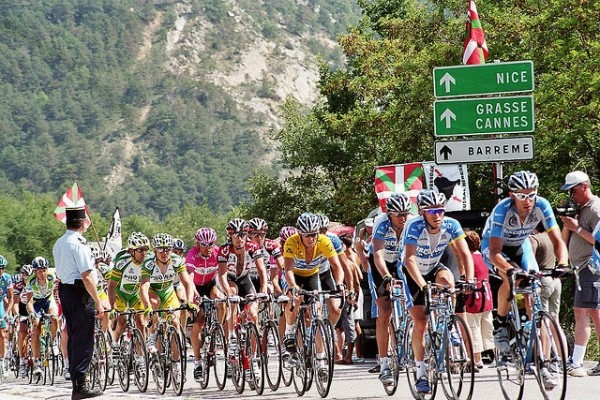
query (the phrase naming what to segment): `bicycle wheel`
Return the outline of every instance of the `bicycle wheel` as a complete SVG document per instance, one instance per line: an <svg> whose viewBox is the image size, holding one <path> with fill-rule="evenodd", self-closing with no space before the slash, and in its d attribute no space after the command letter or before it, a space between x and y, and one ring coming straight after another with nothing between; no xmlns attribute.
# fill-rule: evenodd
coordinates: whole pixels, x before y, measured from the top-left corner
<svg viewBox="0 0 600 400"><path fill-rule="evenodd" d="M387 395L390 396L394 395L397 389L400 370L399 360L398 358L399 352L397 351L398 343L402 343L402 338L400 330L396 330L393 325L394 318L392 318L392 325L389 326L391 331L389 336L387 356L388 356L388 365L393 378L393 383L389 385L384 385L384 389Z"/></svg>
<svg viewBox="0 0 600 400"><path fill-rule="evenodd" d="M507 400L518 400L522 399L525 380L525 364L524 366L525 350L523 347L523 339L521 334L516 331L511 320L509 326L509 336L511 345L509 353L504 354L500 353L496 348L495 357L497 364L497 373L503 396Z"/></svg>
<svg viewBox="0 0 600 400"><path fill-rule="evenodd" d="M131 353L129 360L130 370L133 370L134 383L140 392L144 392L147 390L149 377L148 374L149 367L148 366L148 355L146 345L142 334L140 330L134 327L131 331Z"/></svg>
<svg viewBox="0 0 600 400"><path fill-rule="evenodd" d="M109 332L106 332L105 336L105 340L107 347L108 353L107 360L106 358L108 368L107 381L107 385L114 385L115 371L116 367L113 359L112 350L112 338Z"/></svg>
<svg viewBox="0 0 600 400"><path fill-rule="evenodd" d="M265 384L265 371L264 360L260 337L256 326L253 322L245 323L247 334L245 348L245 355L248 361L248 367L250 371L249 377L251 377L251 380L248 385L255 390L258 395L262 395Z"/></svg>
<svg viewBox="0 0 600 400"><path fill-rule="evenodd" d="M227 346L223 329L221 325L217 323L214 323L211 329L210 348L210 364L212 365L216 383L218 390L223 390L225 386L227 378L228 361L227 358ZM208 375L206 379L208 380Z"/></svg>
<svg viewBox="0 0 600 400"><path fill-rule="evenodd" d="M174 393L178 396L182 394L185 381L185 363L184 352L179 330L172 326L170 326L167 331L168 344L167 345L169 350L168 352L169 358L167 358L167 367L170 371L170 375Z"/></svg>
<svg viewBox="0 0 600 400"><path fill-rule="evenodd" d="M206 325L202 331L200 335L200 341L201 345L200 350L200 365L202 370L201 377L199 382L201 389L207 389L210 375L210 368L212 360L211 347L211 337L210 333L206 332Z"/></svg>
<svg viewBox="0 0 600 400"><path fill-rule="evenodd" d="M228 353L229 367L231 370L231 379L234 385L236 392L240 394L244 392L245 386L245 378L243 360L242 353L244 344L242 340L240 340L239 329L237 334L237 338L238 350L236 354L230 355ZM240 327L240 329L244 329Z"/></svg>
<svg viewBox="0 0 600 400"><path fill-rule="evenodd" d="M180 324L179 331L181 345L182 351L182 359L184 360L183 365L183 375L185 378L187 370L188 346L188 343L186 333L186 327L182 324Z"/></svg>
<svg viewBox="0 0 600 400"><path fill-rule="evenodd" d="M312 368L306 360L310 358L309 351L310 346L305 346L304 338L306 334L305 331L304 318L303 313L299 313L298 321L296 333L296 354L291 355L291 359L290 362L292 366L292 380L296 393L301 397L307 389L309 377L309 374L312 374Z"/></svg>
<svg viewBox="0 0 600 400"><path fill-rule="evenodd" d="M535 323L536 327L534 338L534 350L533 354L535 366L534 372L542 394L546 400L558 399L563 400L566 394L567 382L566 359L565 345L566 341L559 325L551 315L543 311L539 313Z"/></svg>
<svg viewBox="0 0 600 400"><path fill-rule="evenodd" d="M52 348L52 338L49 332L45 336L45 346L44 353L42 356L42 361L44 372L44 384L48 383L52 386L54 384L55 372L55 359L54 354Z"/></svg>
<svg viewBox="0 0 600 400"><path fill-rule="evenodd" d="M15 329L11 342L12 351L9 365L14 374L15 378L19 378L19 373L20 361L18 345L18 333Z"/></svg>
<svg viewBox="0 0 600 400"><path fill-rule="evenodd" d="M106 388L108 381L108 362L109 356L108 349L104 334L101 333L96 336L95 348L98 352L97 363L97 369L98 387L103 393Z"/></svg>
<svg viewBox="0 0 600 400"><path fill-rule="evenodd" d="M119 354L116 365L117 375L121 389L125 392L129 391L130 381L130 374L132 351L132 344L131 340L127 336L127 331L121 337L119 343Z"/></svg>
<svg viewBox="0 0 600 400"><path fill-rule="evenodd" d="M279 387L282 376L282 355L277 326L273 321L268 321L263 328L262 341L262 348L264 360L266 380L271 390L276 391Z"/></svg>
<svg viewBox="0 0 600 400"><path fill-rule="evenodd" d="M327 344L329 340L329 331L327 327L328 321L319 320L314 321L315 325L315 336L312 344L313 348L312 352L313 356L313 371L315 371L315 375L314 379L317 390L321 397L325 398L328 394L330 390L333 374L334 355L331 351L331 347ZM318 346L319 342L321 343L322 351L319 351Z"/></svg>
<svg viewBox="0 0 600 400"><path fill-rule="evenodd" d="M414 326L414 322L411 318L407 325L404 345L405 347L405 359L406 363L405 367L406 373L409 389L411 394L415 400L420 400L421 397L416 391L415 385L417 380L417 371L416 364L414 360L414 355L412 345L413 330Z"/></svg>
<svg viewBox="0 0 600 400"><path fill-rule="evenodd" d="M434 337L434 340L426 340L424 360L426 364L427 377L431 388L431 394L420 394L420 398L426 400L433 400L436 396L438 385L438 370L441 366L438 367L437 362L437 357L440 351L442 345L440 335L440 333L433 335L430 329L425 335L429 337Z"/></svg>
<svg viewBox="0 0 600 400"><path fill-rule="evenodd" d="M157 351L152 354L152 370L153 376L156 386L157 391L159 395L163 395L166 390L168 374L166 370L166 366L168 354L168 348L165 342L163 333L159 331L156 338L156 343Z"/></svg>
<svg viewBox="0 0 600 400"><path fill-rule="evenodd" d="M473 345L467 324L459 315L453 315L447 326L446 339L444 344L445 348L445 372L441 374L443 391L448 399L465 400L470 400L473 393L475 374L473 356Z"/></svg>
<svg viewBox="0 0 600 400"><path fill-rule="evenodd" d="M332 322L327 318L322 320L326 329L328 341L327 342L330 350L330 354L335 355L335 346L336 334L334 326ZM330 366L329 375L333 376L335 365L334 361Z"/></svg>

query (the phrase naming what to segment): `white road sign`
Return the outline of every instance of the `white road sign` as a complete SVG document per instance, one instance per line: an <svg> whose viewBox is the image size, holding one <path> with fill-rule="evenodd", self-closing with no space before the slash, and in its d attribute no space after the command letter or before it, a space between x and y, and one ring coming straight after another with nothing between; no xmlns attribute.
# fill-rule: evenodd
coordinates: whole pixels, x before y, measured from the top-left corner
<svg viewBox="0 0 600 400"><path fill-rule="evenodd" d="M523 137L500 138L477 140L469 140L435 141L435 160L436 164L475 163L500 162L522 160L533 160L534 142L532 135Z"/></svg>

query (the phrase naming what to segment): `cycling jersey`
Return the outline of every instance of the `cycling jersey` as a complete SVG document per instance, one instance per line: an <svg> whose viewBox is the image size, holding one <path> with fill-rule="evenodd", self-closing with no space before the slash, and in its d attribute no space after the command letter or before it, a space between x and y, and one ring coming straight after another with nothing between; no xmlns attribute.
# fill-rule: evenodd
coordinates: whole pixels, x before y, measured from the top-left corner
<svg viewBox="0 0 600 400"><path fill-rule="evenodd" d="M406 222L402 236L402 245L416 245L416 263L421 275L425 275L434 269L438 264L447 246L457 240L465 237L465 234L459 222L452 218L444 216L439 232L434 234L428 232L427 227L427 221L421 216ZM401 254L403 264L405 265L404 254Z"/></svg>
<svg viewBox="0 0 600 400"><path fill-rule="evenodd" d="M130 253L126 250L121 250L115 257L114 266L110 275L110 280L116 282L117 284L115 291L117 296L130 301L139 299L139 295L141 276L141 265L135 265L134 259Z"/></svg>
<svg viewBox="0 0 600 400"><path fill-rule="evenodd" d="M13 294L19 296L19 299L20 303L26 304L27 302L26 287L26 281L23 277L23 275L19 273L12 276L13 286Z"/></svg>
<svg viewBox="0 0 600 400"><path fill-rule="evenodd" d="M482 249L489 247L489 239L493 237L502 239L505 246L518 247L522 245L529 237L535 227L541 222L548 231L558 227L550 203L544 198L537 196L531 211L524 222L522 223L512 199L508 198L504 199L497 204L488 218L485 225L482 236Z"/></svg>
<svg viewBox="0 0 600 400"><path fill-rule="evenodd" d="M235 252L235 249L231 243L226 243L220 246L218 250L217 257L219 263L226 263L228 272L238 278L249 274L249 272L252 267L256 268L255 261L263 256L263 251L256 242L247 241L244 249L243 258L241 265L238 265L238 256Z"/></svg>
<svg viewBox="0 0 600 400"><path fill-rule="evenodd" d="M26 285L26 293L32 293L33 301L43 300L54 299L53 294L57 283L57 279L54 274L48 273L46 277L46 283L42 285L39 282L35 274L31 275L28 279Z"/></svg>
<svg viewBox="0 0 600 400"><path fill-rule="evenodd" d="M183 259L172 252L169 256L169 262L164 273L160 269L156 262L156 256L149 257L142 263L141 274L142 278L148 278L150 282L150 289L158 295L162 300L174 290L173 283L175 275L186 271Z"/></svg>
<svg viewBox="0 0 600 400"><path fill-rule="evenodd" d="M194 284L198 286L202 286L214 281L218 271L218 263L217 254L219 249L218 246L213 246L211 257L204 257L197 246L191 248L186 257L186 263L185 265L188 273L192 275Z"/></svg>
<svg viewBox="0 0 600 400"><path fill-rule="evenodd" d="M263 251L262 255L264 262L265 267L269 269L271 265L276 265L275 259L282 256L282 250L280 244L276 240L265 238L262 249Z"/></svg>
<svg viewBox="0 0 600 400"><path fill-rule="evenodd" d="M399 251L398 247L401 242L397 237L396 233L393 228L392 222L386 214L382 214L382 216L376 220L373 230L373 240L377 239L384 241L384 258L387 263L396 263L399 257ZM370 254L374 253L371 247Z"/></svg>
<svg viewBox="0 0 600 400"><path fill-rule="evenodd" d="M320 269L329 259L337 254L337 253L331 241L326 235L318 234L314 247L311 261L307 262L306 257L305 248L301 241L300 233L296 233L288 238L285 243L283 257L293 259L294 263L293 274L306 277L319 273Z"/></svg>
<svg viewBox="0 0 600 400"><path fill-rule="evenodd" d="M9 289L13 287L12 278L10 274L6 273L2 273L0 277L0 329L3 329L7 327L5 319L4 298L6 298L8 294Z"/></svg>

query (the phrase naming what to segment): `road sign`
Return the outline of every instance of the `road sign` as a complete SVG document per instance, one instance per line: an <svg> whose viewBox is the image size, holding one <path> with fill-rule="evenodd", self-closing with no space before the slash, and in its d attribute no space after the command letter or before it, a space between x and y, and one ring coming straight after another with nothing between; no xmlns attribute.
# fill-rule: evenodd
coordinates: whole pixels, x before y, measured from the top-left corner
<svg viewBox="0 0 600 400"><path fill-rule="evenodd" d="M526 160L533 160L534 141L532 136L527 136L523 137L499 138L490 139L474 140L435 141L435 164L472 163L501 162L507 161Z"/></svg>
<svg viewBox="0 0 600 400"><path fill-rule="evenodd" d="M476 135L480 134L534 132L534 113L533 96L516 96L485 98L439 100L434 102L434 132L436 136Z"/></svg>
<svg viewBox="0 0 600 400"><path fill-rule="evenodd" d="M526 92L534 91L533 61L517 61L517 62L495 63L476 65L467 65L443 67L436 67L433 71L434 95L439 98L475 95Z"/></svg>

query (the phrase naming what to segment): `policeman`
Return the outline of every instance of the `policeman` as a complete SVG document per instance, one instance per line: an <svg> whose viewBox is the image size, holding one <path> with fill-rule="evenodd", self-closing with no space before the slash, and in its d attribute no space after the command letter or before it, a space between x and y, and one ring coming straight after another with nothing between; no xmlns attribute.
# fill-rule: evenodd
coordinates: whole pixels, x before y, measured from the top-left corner
<svg viewBox="0 0 600 400"><path fill-rule="evenodd" d="M101 391L92 389L86 385L85 377L93 354L94 336L94 317L101 318L104 312L97 290L96 279L92 272L95 267L90 248L85 245L86 240L82 235L85 230L85 220L86 216L85 207L66 209L66 232L54 245L53 252L57 275L61 282L59 286L59 295L67 327L68 339L67 345L70 363L69 370L73 382L72 400L84 399L101 395Z"/></svg>

